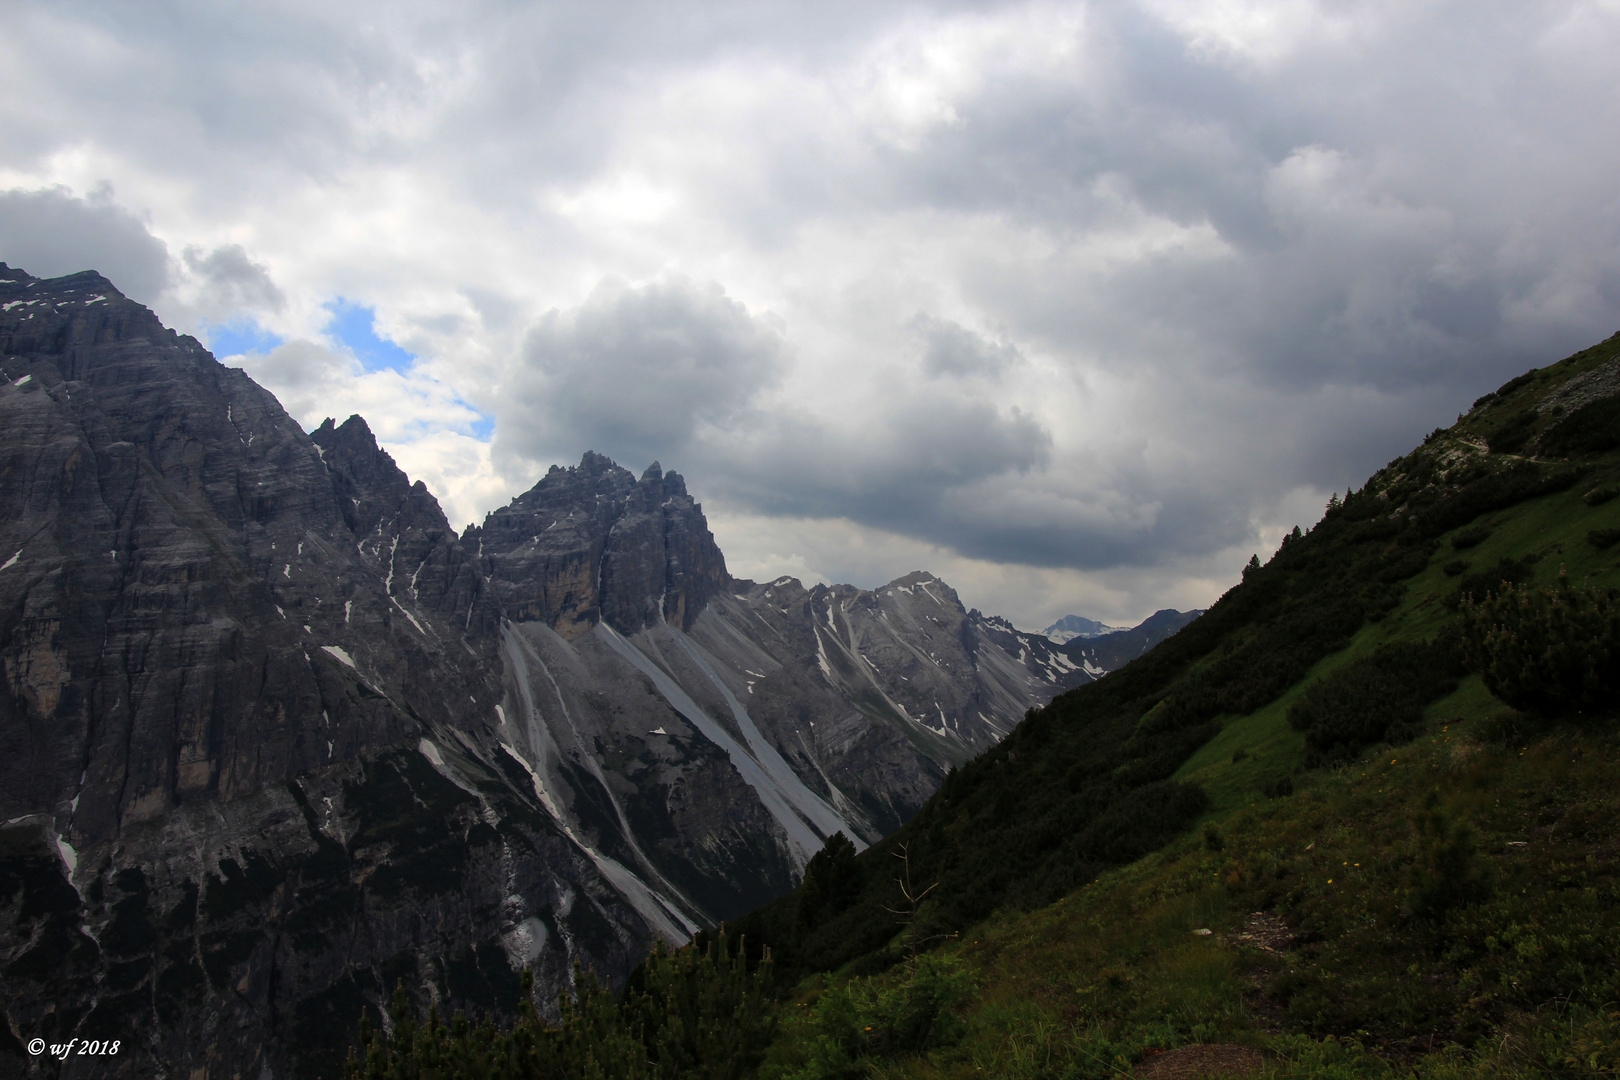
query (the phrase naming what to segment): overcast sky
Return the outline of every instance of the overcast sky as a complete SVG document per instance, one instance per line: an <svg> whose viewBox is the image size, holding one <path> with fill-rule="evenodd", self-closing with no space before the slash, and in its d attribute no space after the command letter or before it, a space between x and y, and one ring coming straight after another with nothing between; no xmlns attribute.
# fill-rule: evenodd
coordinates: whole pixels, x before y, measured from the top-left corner
<svg viewBox="0 0 1620 1080"><path fill-rule="evenodd" d="M92 268L270 388L306 427L359 411L411 476L427 481L459 528L592 449L638 472L654 459L682 473L704 506L734 575L879 584L915 568L933 569L974 605L1035 629L1070 611L1117 623L1211 602L1283 534L1509 377L1620 330L1620 3L1153 0L1094 3L265 3L0 1L0 258L41 276Z"/></svg>

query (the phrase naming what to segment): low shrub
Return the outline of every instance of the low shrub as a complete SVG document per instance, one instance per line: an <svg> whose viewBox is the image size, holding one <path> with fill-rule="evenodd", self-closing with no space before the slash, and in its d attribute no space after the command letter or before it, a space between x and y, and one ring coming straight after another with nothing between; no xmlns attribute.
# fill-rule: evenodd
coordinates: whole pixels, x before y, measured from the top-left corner
<svg viewBox="0 0 1620 1080"><path fill-rule="evenodd" d="M1312 768L1349 761L1365 747L1380 742L1405 742L1417 734L1426 705L1456 688L1457 661L1451 648L1441 642L1384 646L1368 658L1349 665L1313 685L1287 712L1288 723L1306 736L1305 764Z"/></svg>
<svg viewBox="0 0 1620 1080"><path fill-rule="evenodd" d="M1467 599L1483 600L1486 596L1500 592L1504 587L1521 585L1529 581L1533 574L1533 566L1537 559L1531 556L1520 559L1504 557L1492 568L1463 577L1456 592L1446 599L1446 606L1452 610L1458 610Z"/></svg>
<svg viewBox="0 0 1620 1080"><path fill-rule="evenodd" d="M1522 743L1543 734L1549 721L1514 709L1506 708L1497 711L1477 721L1470 729L1473 736L1485 743L1494 744Z"/></svg>
<svg viewBox="0 0 1620 1080"><path fill-rule="evenodd" d="M798 1060L768 1061L760 1076L782 1080L851 1080L872 1075L873 1066L881 1061L955 1043L962 1036L965 1026L953 1010L957 1004L976 991L970 970L960 958L925 953L902 969L902 977L854 978L823 993L804 1022L807 1036L788 1048Z"/></svg>
<svg viewBox="0 0 1620 1080"><path fill-rule="evenodd" d="M1291 778L1285 776L1264 782L1261 787L1262 794L1269 798L1279 798L1292 795L1294 791L1294 785Z"/></svg>
<svg viewBox="0 0 1620 1080"><path fill-rule="evenodd" d="M1486 899L1491 891L1489 874L1479 856L1472 831L1466 824L1453 822L1441 809L1438 792L1430 792L1415 823L1420 840L1420 854L1410 871L1412 888L1408 898L1408 909L1416 917L1434 924L1442 923L1454 909Z"/></svg>
<svg viewBox="0 0 1620 1080"><path fill-rule="evenodd" d="M1613 395L1589 403L1575 410L1546 430L1538 442L1542 453L1564 456L1603 453L1620 446L1620 395Z"/></svg>
<svg viewBox="0 0 1620 1080"><path fill-rule="evenodd" d="M1537 371L1533 370L1510 379L1495 391L1493 395L1487 395L1498 399L1505 398L1522 387L1531 383L1536 379Z"/></svg>
<svg viewBox="0 0 1620 1080"><path fill-rule="evenodd" d="M1497 698L1517 708L1546 715L1612 706L1620 695L1620 590L1574 589L1562 583L1558 587L1523 590L1508 585L1497 595L1463 602L1465 651L1468 663L1482 674L1486 686Z"/></svg>
<svg viewBox="0 0 1620 1080"><path fill-rule="evenodd" d="M1527 410L1511 417L1492 432L1488 434L1486 438L1490 451L1494 453L1513 453L1521 449L1528 442L1538 417L1534 411Z"/></svg>
<svg viewBox="0 0 1620 1080"><path fill-rule="evenodd" d="M1419 535L1434 537L1468 524L1484 514L1502 510L1530 499L1566 490L1577 483L1586 470L1580 467L1566 467L1550 470L1533 462L1520 460L1464 483L1462 487L1433 505L1421 510L1413 520L1413 527Z"/></svg>
<svg viewBox="0 0 1620 1080"><path fill-rule="evenodd" d="M575 965L573 994L559 995L560 1022L549 1025L534 1007L532 972L524 971L517 1021L504 1031L487 1022L475 1026L459 1014L446 1025L434 1006L421 1024L402 984L396 988L387 1033L374 1032L364 1016L359 1029L360 1052L344 1066L347 1080L454 1078L458 1080L573 1080L580 1077L650 1080L681 1076L736 1080L753 1075L776 1029L776 1005L769 992L773 969L768 956L751 972L740 942L735 957L729 954L723 930L703 948L694 945L672 951L660 944L632 974L622 996L618 998L593 975Z"/></svg>
<svg viewBox="0 0 1620 1080"><path fill-rule="evenodd" d="M1620 529L1602 529L1590 531L1587 535L1587 540L1591 545L1600 550L1605 550L1620 542Z"/></svg>

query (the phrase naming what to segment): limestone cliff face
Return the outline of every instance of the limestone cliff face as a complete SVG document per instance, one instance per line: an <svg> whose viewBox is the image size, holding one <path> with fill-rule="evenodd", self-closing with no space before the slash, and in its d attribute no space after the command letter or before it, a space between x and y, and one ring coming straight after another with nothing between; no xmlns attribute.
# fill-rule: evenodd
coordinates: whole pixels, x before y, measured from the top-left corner
<svg viewBox="0 0 1620 1080"><path fill-rule="evenodd" d="M587 453L576 468L555 467L531 490L489 516L482 528L469 529L462 542L481 562L493 606L500 619L544 622L570 641L601 621L628 635L666 619L687 628L711 597L724 590L729 580L723 558L696 503L678 473L663 474L656 462L639 479L599 454Z"/></svg>
<svg viewBox="0 0 1620 1080"><path fill-rule="evenodd" d="M696 622L693 637L722 661L759 723L799 771L846 798L865 835L883 835L908 819L937 788L948 769L995 743L1021 720L1026 710L1049 699L1059 687L1090 679L1049 642L966 608L948 584L919 570L870 592L845 585L805 587L792 577L761 584L739 581Z"/></svg>
<svg viewBox="0 0 1620 1080"><path fill-rule="evenodd" d="M333 1075L362 1005L381 1001L399 976L471 1008L509 998L522 964L533 963L547 992L563 985L573 957L623 972L657 931L542 807L521 765L485 738L503 691L495 637L465 630L482 586L429 495L403 478L357 421L307 437L270 395L89 273L44 282L0 265L0 821L0 1054L11 1072L44 1067L21 1050L29 1038L121 1037L129 1051L102 1063L108 1075Z"/></svg>
<svg viewBox="0 0 1620 1080"><path fill-rule="evenodd" d="M376 1008L399 978L446 1009L510 1010L524 966L536 970L539 1001L553 1001L575 959L622 979L657 934L675 939L779 895L834 831L866 844L914 814L950 767L1005 735L1030 707L1091 674L1050 642L965 608L946 583L919 571L875 590L733 580L684 479L653 464L640 477L590 452L458 537L428 490L399 470L358 416L304 433L265 391L90 273L46 281L0 265L0 822L0 1060L39 1070L19 1049L31 1038L124 1038L132 1052L103 1063L108 1075L334 1076L361 1007Z"/></svg>
<svg viewBox="0 0 1620 1080"><path fill-rule="evenodd" d="M426 610L469 633L474 615L482 617L481 629L491 629L483 600L483 582L477 566L465 553L436 500L421 481L413 483L378 446L365 420L353 415L339 427L330 418L310 434L330 477L338 508L363 560L383 582L385 594L394 599L395 611Z"/></svg>
<svg viewBox="0 0 1620 1080"><path fill-rule="evenodd" d="M469 695L494 683L413 623L410 611L375 589L373 569L357 550L319 453L271 396L238 371L221 367L194 341L177 337L93 273L39 283L8 270L0 338L7 379L0 397L0 497L7 510L0 537L10 561L0 579L0 656L11 692L0 699L0 811L8 815L47 809L64 817L64 834L74 845L108 843L129 823L159 819L174 807L196 799L233 799L405 737L425 721L456 725L469 721ZM386 695L356 696L354 670L325 647L364 661L372 682L396 685L414 718Z"/></svg>

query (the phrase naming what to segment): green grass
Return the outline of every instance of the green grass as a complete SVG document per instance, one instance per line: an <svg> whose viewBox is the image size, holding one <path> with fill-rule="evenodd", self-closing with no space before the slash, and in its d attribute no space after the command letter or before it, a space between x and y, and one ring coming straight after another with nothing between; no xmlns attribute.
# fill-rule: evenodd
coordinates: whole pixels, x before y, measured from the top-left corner
<svg viewBox="0 0 1620 1080"><path fill-rule="evenodd" d="M1452 550L1449 539L1478 523L1448 532L1427 568L1409 581L1402 603L1380 622L1365 625L1346 648L1320 661L1285 695L1251 714L1229 720L1218 735L1192 755L1176 772L1173 779L1198 783L1210 795L1215 815L1262 800L1260 789L1266 781L1298 772L1305 745L1303 736L1289 727L1285 714L1312 683L1350 663L1371 655L1381 644L1428 639L1457 616L1443 602L1457 590L1457 578L1445 574L1441 567L1453 558L1465 557L1472 567L1485 569L1504 557L1540 556L1533 568L1532 585L1555 585L1562 570L1572 585L1620 585L1620 545L1602 553L1585 541L1588 530L1620 527L1620 499L1590 508L1580 498L1587 490L1620 480L1613 468L1597 470L1569 491L1539 498L1485 517L1492 533L1488 539L1463 553ZM1489 698L1476 676L1464 685L1473 687L1472 697L1463 690L1429 707L1429 716L1451 715L1447 710L1484 706L1477 698Z"/></svg>
<svg viewBox="0 0 1620 1080"><path fill-rule="evenodd" d="M1416 742L1318 776L1299 794L1215 815L1222 851L1195 833L1034 913L997 915L942 950L966 964L980 990L963 1013L965 1032L955 1045L872 1065L872 1076L923 1077L1111 1077L1148 1051L1195 1043L1237 1042L1269 1052L1276 1076L1597 1076L1620 1065L1620 862L1608 828L1620 811L1620 741L1613 722L1557 726L1532 741L1497 743L1480 738L1500 706L1471 678L1432 711L1451 720ZM1475 866L1492 881L1490 895L1431 923L1410 910L1431 845L1419 828L1430 792L1439 792L1443 813L1475 835ZM812 1023L814 1005L796 1005L774 1057L784 1077ZM1303 942L1272 952L1243 937L1261 910Z"/></svg>
<svg viewBox="0 0 1620 1080"><path fill-rule="evenodd" d="M1425 719L1432 725L1442 725L1453 718L1488 717L1503 707L1486 689L1480 676L1476 674L1465 677L1453 693L1430 704L1425 712Z"/></svg>
<svg viewBox="0 0 1620 1080"><path fill-rule="evenodd" d="M1290 776L1299 771L1305 744L1303 735L1290 727L1285 716L1289 707L1301 698L1310 686L1328 674L1370 654L1385 638L1377 636L1377 625L1364 627L1346 648L1317 662L1298 683L1275 701L1250 714L1229 721L1213 739L1193 754L1176 772L1172 779L1197 783L1211 796L1213 815L1257 802L1263 782L1282 776ZM1233 755L1241 749L1245 756L1234 762Z"/></svg>

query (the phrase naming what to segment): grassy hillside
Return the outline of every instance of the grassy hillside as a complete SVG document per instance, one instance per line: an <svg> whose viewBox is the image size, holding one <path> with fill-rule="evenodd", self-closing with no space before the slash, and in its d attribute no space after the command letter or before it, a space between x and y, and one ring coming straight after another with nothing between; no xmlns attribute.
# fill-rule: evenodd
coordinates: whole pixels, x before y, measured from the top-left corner
<svg viewBox="0 0 1620 1080"><path fill-rule="evenodd" d="M1620 1065L1620 948L1612 826L1620 801L1615 693L1620 651L1620 335L1551 367L1516 378L1342 499L1307 533L1297 532L1202 617L1143 658L1032 713L1002 745L958 769L913 822L860 856L836 841L812 862L802 888L736 923L754 957L770 948L780 1012L747 1035L767 1077L1204 1075L1245 1065L1293 1075L1605 1075ZM683 1068L623 1075L706 1075L702 1054L687 1049ZM632 989L622 1015L654 1015ZM628 1038L654 1045L646 1023Z"/></svg>
<svg viewBox="0 0 1620 1080"><path fill-rule="evenodd" d="M1575 585L1616 584L1614 550L1587 540L1620 526L1620 500L1591 504L1582 496L1620 483L1613 447L1538 460L1523 453L1539 438L1571 442L1568 427L1593 408L1534 411L1549 394L1616 361L1620 340L1612 340L1550 368L1515 380L1455 425L1381 471L1361 490L1335 502L1311 533L1293 537L1199 619L1140 660L1033 713L1006 741L952 774L918 818L829 879L813 869L806 892L781 899L740 923L755 942L770 941L784 971L830 970L855 960L872 969L895 957L892 909L900 903L889 864L903 846L915 877L938 885L919 912L918 933L925 938L959 931L1001 907L1038 907L1160 846L1211 810L1229 810L1264 792L1286 790L1304 768L1347 760L1368 744L1415 733L1424 706L1449 691L1466 669L1454 642L1459 589L1483 595L1505 579L1529 586L1552 583L1562 570ZM1338 689L1369 702L1359 717L1326 717L1307 730L1287 720L1312 687L1358 664ZM1401 684L1371 688L1369 666ZM1506 430L1515 453L1493 452Z"/></svg>
<svg viewBox="0 0 1620 1080"><path fill-rule="evenodd" d="M1616 961L1620 883L1612 826L1619 808L1620 740L1601 723L1565 723L1506 743L1480 704L1479 686L1466 684L1433 709L1434 734L1386 754L1308 778L1294 795L1223 813L1165 848L1032 913L1001 912L937 952L973 990L955 1005L955 1029L947 1039L892 1055L866 1029L886 1034L892 1009L829 1010L829 997L877 998L826 976L806 981L772 1052L771 1075L857 1075L863 1058L890 1077L1108 1077L1187 1044L1236 1044L1260 1051L1264 1074L1310 1076L1607 1076L1620 1067L1620 973ZM903 966L867 982L904 987L909 974Z"/></svg>

